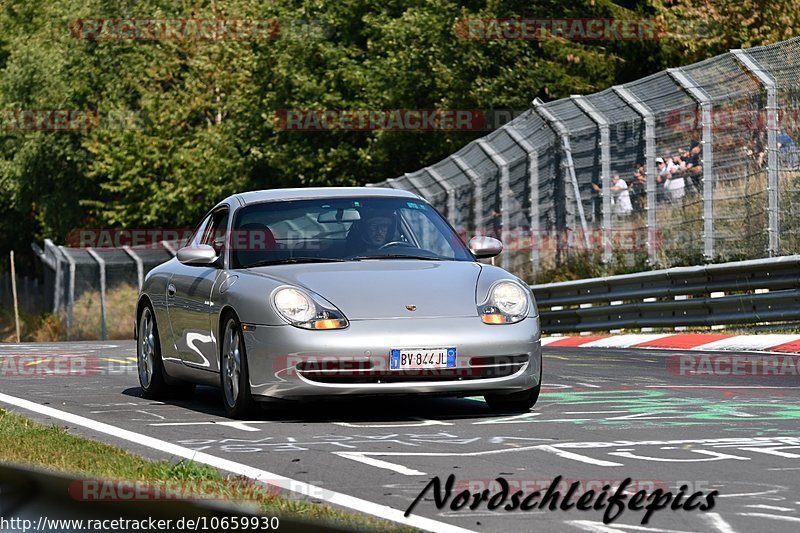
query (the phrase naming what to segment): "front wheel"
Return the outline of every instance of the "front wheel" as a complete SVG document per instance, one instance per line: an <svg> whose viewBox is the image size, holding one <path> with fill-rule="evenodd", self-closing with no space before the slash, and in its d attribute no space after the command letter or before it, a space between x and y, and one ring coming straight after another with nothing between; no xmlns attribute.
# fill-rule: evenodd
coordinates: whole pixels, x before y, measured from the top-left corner
<svg viewBox="0 0 800 533"><path fill-rule="evenodd" d="M249 380L249 374L246 353L241 331L241 326L236 318L231 316L226 320L224 330L220 361L220 374L224 405L227 415L234 418L246 418L254 409L254 401L252 397Z"/></svg>
<svg viewBox="0 0 800 533"><path fill-rule="evenodd" d="M487 394L484 397L489 407L494 411L501 412L518 413L527 412L536 404L540 392L541 384L530 389L516 393L502 395L500 394Z"/></svg>

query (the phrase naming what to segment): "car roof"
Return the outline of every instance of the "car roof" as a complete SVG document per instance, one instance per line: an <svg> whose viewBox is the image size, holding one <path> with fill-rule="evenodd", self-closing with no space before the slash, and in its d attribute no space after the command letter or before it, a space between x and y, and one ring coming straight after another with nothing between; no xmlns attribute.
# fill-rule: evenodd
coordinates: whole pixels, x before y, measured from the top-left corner
<svg viewBox="0 0 800 533"><path fill-rule="evenodd" d="M311 187L309 188L293 188L273 189L243 192L233 195L223 202L228 202L234 199L238 200L241 205L245 205L267 201L324 198L336 198L357 196L362 197L394 197L420 199L417 195L405 190L382 187Z"/></svg>

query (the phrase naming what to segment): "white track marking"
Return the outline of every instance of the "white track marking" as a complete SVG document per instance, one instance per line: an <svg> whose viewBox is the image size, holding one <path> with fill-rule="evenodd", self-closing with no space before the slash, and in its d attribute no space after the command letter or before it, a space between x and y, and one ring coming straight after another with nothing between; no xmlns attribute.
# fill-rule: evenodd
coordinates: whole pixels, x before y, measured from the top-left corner
<svg viewBox="0 0 800 533"><path fill-rule="evenodd" d="M200 421L196 422L176 422L154 423L148 424L151 426L161 427L166 426L184 426L207 425L217 425L229 427L249 432L258 432L262 430L252 427L248 424L268 424L271 422L265 421L249 421L245 422L237 421L225 421L221 422L213 421Z"/></svg>
<svg viewBox="0 0 800 533"><path fill-rule="evenodd" d="M625 466L621 463L608 461L597 459L560 449L552 446L545 445L541 445L536 448L555 454L560 457L595 465L600 466Z"/></svg>
<svg viewBox="0 0 800 533"><path fill-rule="evenodd" d="M739 516L753 517L760 518L765 518L796 523L800 523L800 518L780 515L776 515L764 513L738 513Z"/></svg>
<svg viewBox="0 0 800 533"><path fill-rule="evenodd" d="M623 348L632 347L637 344L672 336L673 334L633 334L629 335L624 335L614 336L606 338L594 340L580 346L582 348L586 347L609 348Z"/></svg>
<svg viewBox="0 0 800 533"><path fill-rule="evenodd" d="M596 522L585 520L572 520L565 523L593 533L624 533L627 531L639 531L657 533L693 533L684 531L663 529L641 526L622 524L615 524L612 526L606 525L601 522Z"/></svg>
<svg viewBox="0 0 800 533"><path fill-rule="evenodd" d="M743 351L758 350L766 350L771 347L780 345L798 340L798 336L789 334L762 334L760 335L748 335L736 336L711 342L693 347L692 350L701 351L709 350L713 351L718 350L739 350Z"/></svg>
<svg viewBox="0 0 800 533"><path fill-rule="evenodd" d="M800 387L778 386L747 386L729 385L725 386L701 385L646 385L645 388L698 388L721 389L727 389L731 390L742 389L800 389Z"/></svg>
<svg viewBox="0 0 800 533"><path fill-rule="evenodd" d="M734 529L724 520L720 514L711 512L708 512L700 515L702 519L709 523L712 527L716 528L720 533L736 533Z"/></svg>
<svg viewBox="0 0 800 533"><path fill-rule="evenodd" d="M785 489L772 489L764 491L749 493L727 494L718 495L718 498L732 498L745 497L764 496L770 494L774 494L780 492Z"/></svg>
<svg viewBox="0 0 800 533"><path fill-rule="evenodd" d="M422 476L427 475L426 473L393 463L365 456L357 452L333 452L335 455L363 463L372 466L393 471L408 476Z"/></svg>
<svg viewBox="0 0 800 533"><path fill-rule="evenodd" d="M745 507L759 509L787 512L794 512L794 509L790 508L760 504L754 505L745 505Z"/></svg>
<svg viewBox="0 0 800 533"><path fill-rule="evenodd" d="M415 417L418 422L404 423L371 424L356 424L344 422L332 422L333 424L345 427L358 428L392 428L415 427L431 426L436 425L452 426L454 423L418 418Z"/></svg>
<svg viewBox="0 0 800 533"><path fill-rule="evenodd" d="M367 514L384 519L429 531L460 533L472 533L471 530L416 515L403 516L403 511L366 500L325 489L270 472L177 445L172 443L120 428L47 406L40 405L30 401L0 393L0 402L72 424L169 454L207 465L273 486L324 501L329 504Z"/></svg>

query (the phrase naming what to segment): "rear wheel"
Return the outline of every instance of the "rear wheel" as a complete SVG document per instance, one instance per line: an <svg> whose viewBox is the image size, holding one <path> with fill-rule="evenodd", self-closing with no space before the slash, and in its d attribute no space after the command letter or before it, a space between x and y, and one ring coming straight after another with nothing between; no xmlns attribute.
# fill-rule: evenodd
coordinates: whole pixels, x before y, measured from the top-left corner
<svg viewBox="0 0 800 533"><path fill-rule="evenodd" d="M137 357L138 375L144 397L151 399L175 398L186 399L190 398L194 392L195 384L169 379L164 369L160 348L160 340L157 326L152 308L147 304L141 309L138 325Z"/></svg>
<svg viewBox="0 0 800 533"><path fill-rule="evenodd" d="M527 412L534 406L538 399L541 386L540 384L533 388L516 393L502 395L500 394L487 394L484 397L488 405L493 411L502 412Z"/></svg>
<svg viewBox="0 0 800 533"><path fill-rule="evenodd" d="M220 357L220 370L221 386L223 393L223 402L227 415L234 418L245 418L253 412L255 403L252 397L249 380L247 358L239 321L234 316L230 316L226 319L223 331L223 340Z"/></svg>
<svg viewBox="0 0 800 533"><path fill-rule="evenodd" d="M145 398L158 399L166 396L167 390L160 350L160 344L157 327L153 311L149 305L144 305L139 316L138 325L137 361L139 381Z"/></svg>

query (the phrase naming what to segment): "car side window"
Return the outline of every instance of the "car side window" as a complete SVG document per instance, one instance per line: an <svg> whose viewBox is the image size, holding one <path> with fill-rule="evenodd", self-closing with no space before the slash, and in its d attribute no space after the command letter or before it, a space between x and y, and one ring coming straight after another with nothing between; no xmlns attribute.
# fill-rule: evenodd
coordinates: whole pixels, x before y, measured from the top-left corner
<svg viewBox="0 0 800 533"><path fill-rule="evenodd" d="M211 222L206 228L201 243L212 246L219 255L224 251L226 242L228 219L228 210L224 209L211 214Z"/></svg>

